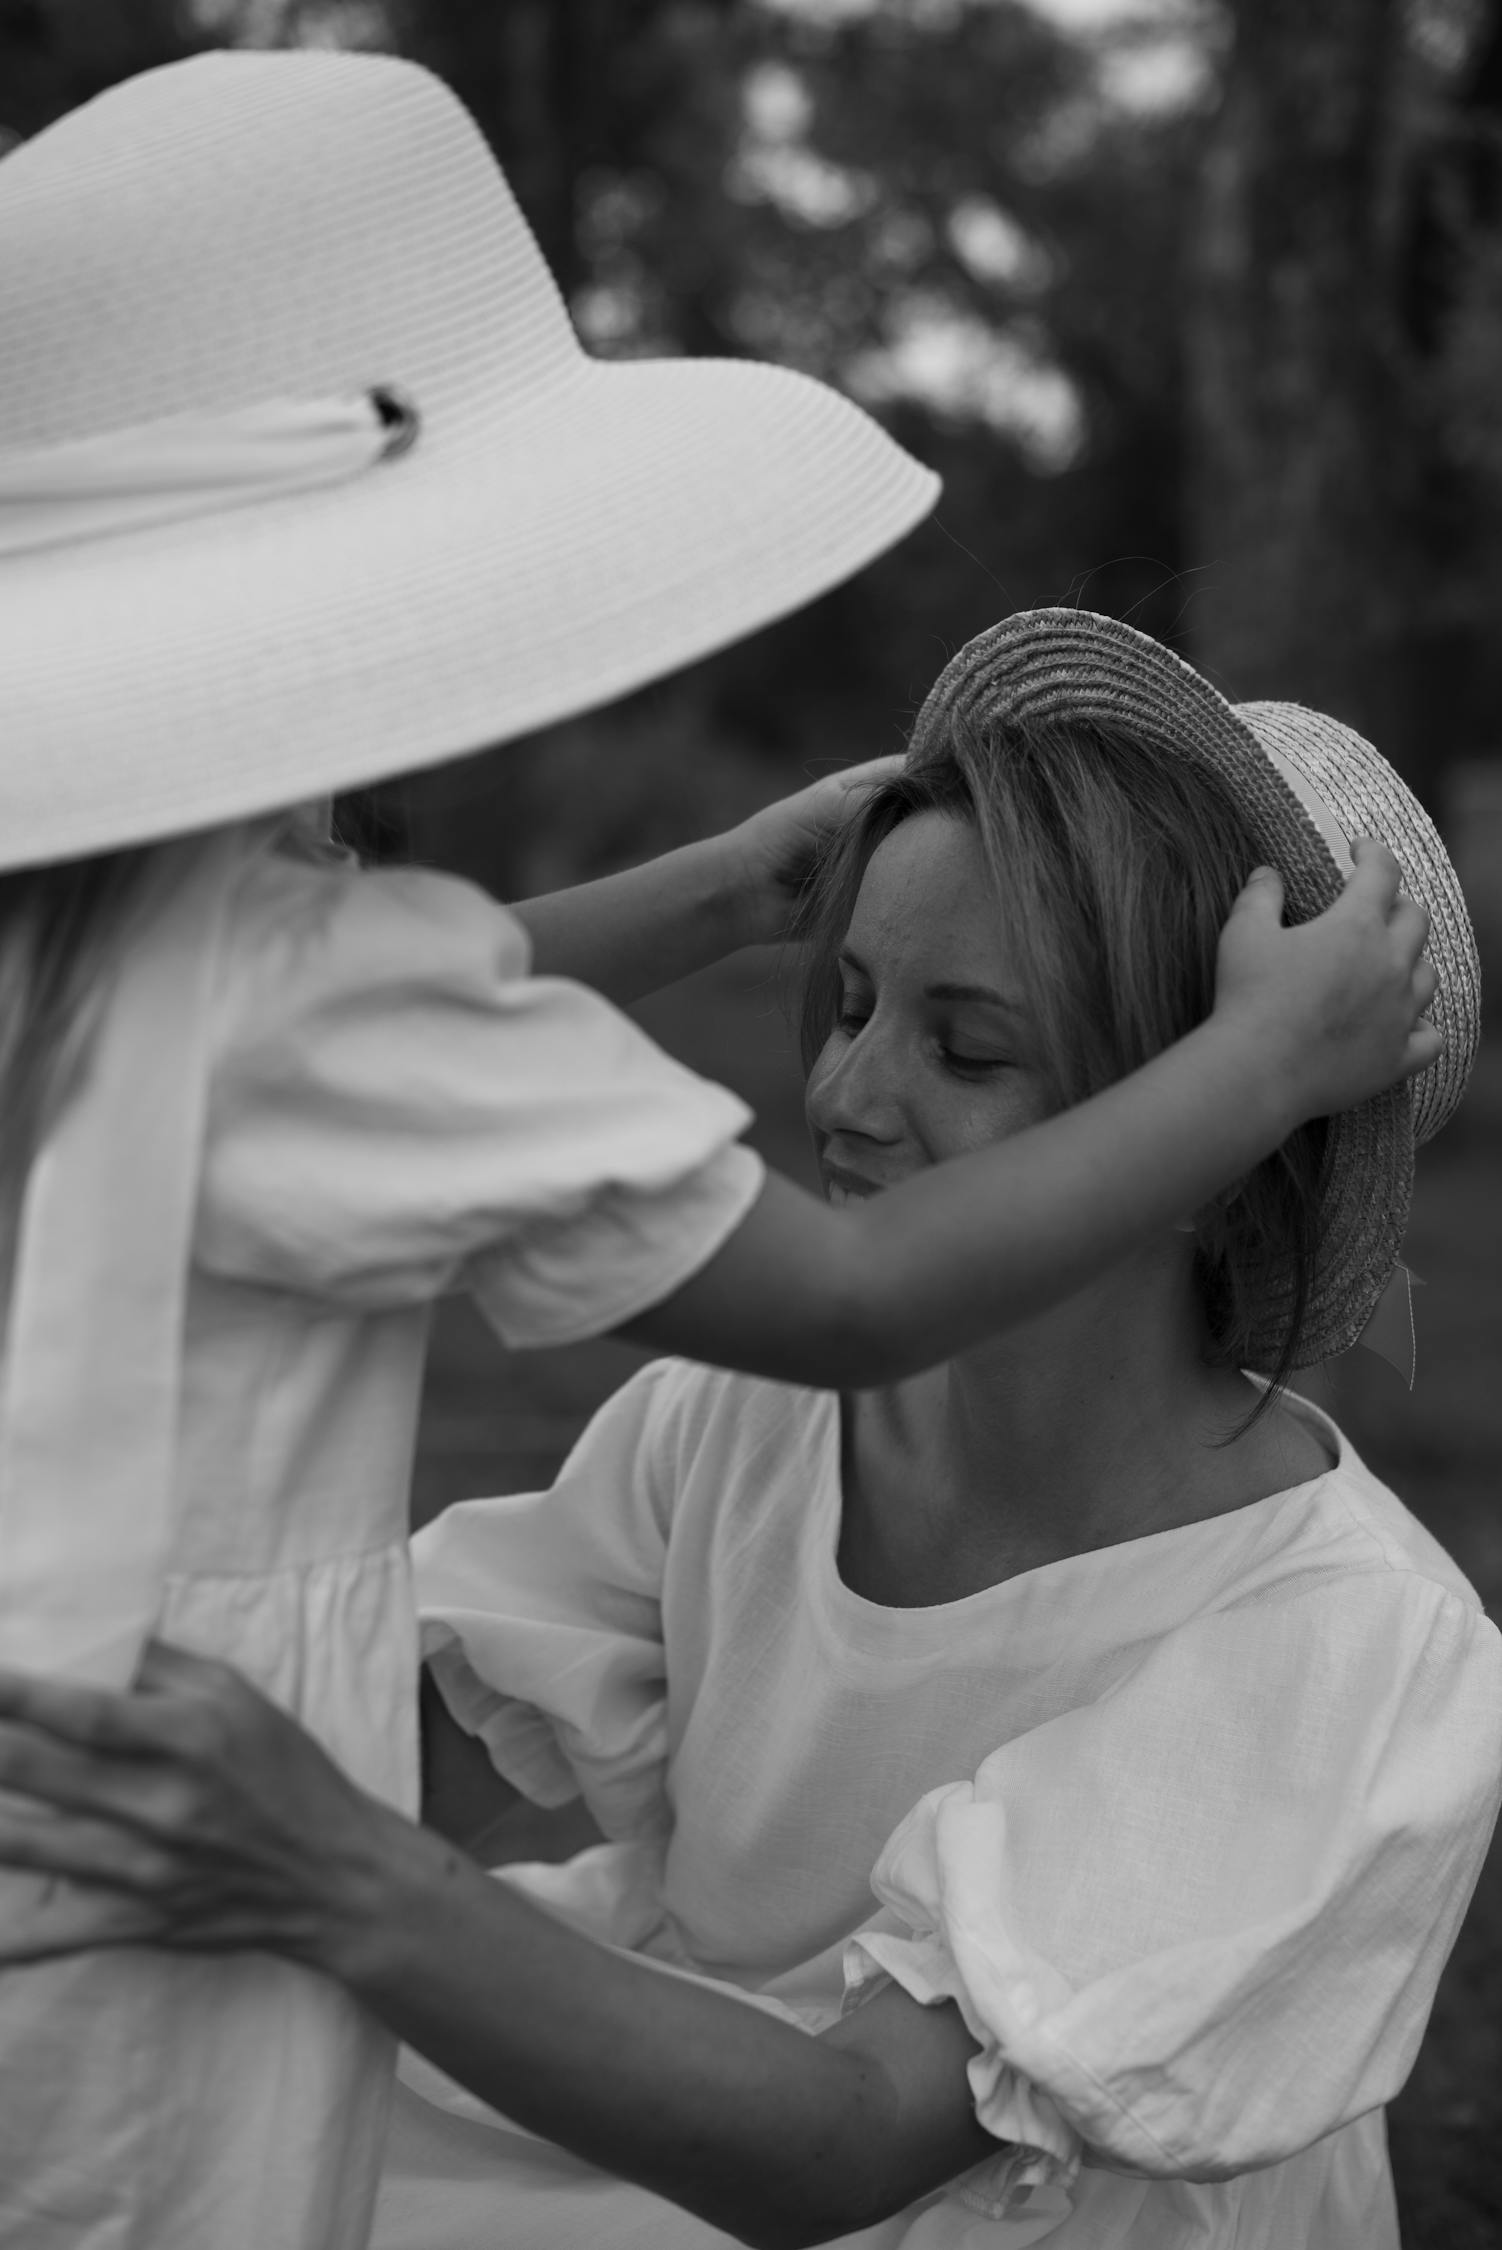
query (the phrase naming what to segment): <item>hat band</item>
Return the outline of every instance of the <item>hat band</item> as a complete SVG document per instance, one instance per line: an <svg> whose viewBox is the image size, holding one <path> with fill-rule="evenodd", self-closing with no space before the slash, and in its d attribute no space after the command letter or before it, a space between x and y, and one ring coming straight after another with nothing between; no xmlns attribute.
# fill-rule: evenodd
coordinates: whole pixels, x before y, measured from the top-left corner
<svg viewBox="0 0 1502 2250"><path fill-rule="evenodd" d="M0 558L149 528L352 479L377 462L409 449L417 434L417 411L395 390L379 388L349 396L306 400L280 399L220 413L192 413L165 418L47 447L0 452Z"/></svg>
<svg viewBox="0 0 1502 2250"><path fill-rule="evenodd" d="M1342 877L1350 873L1354 865L1350 842L1328 804L1302 772L1259 735L1259 747L1302 806L1331 854Z"/></svg>

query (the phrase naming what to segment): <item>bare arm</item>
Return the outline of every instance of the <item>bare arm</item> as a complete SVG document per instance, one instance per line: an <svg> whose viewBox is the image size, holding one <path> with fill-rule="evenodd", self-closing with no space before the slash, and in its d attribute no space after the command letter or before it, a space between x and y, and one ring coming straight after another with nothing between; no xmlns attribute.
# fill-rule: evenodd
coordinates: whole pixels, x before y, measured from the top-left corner
<svg viewBox="0 0 1502 2250"><path fill-rule="evenodd" d="M789 916L822 844L874 782L901 765L888 757L842 770L768 807L722 835L669 852L639 867L512 906L532 936L534 973L567 977L588 984L623 1005L748 945L774 943L786 934Z"/></svg>
<svg viewBox="0 0 1502 2250"><path fill-rule="evenodd" d="M1147 1065L1083 1104L994 1146L919 1174L857 1209L832 1210L776 1177L726 1246L686 1285L623 1331L649 1347L825 1388L856 1388L892 1381L972 1347L986 1335L1041 1311L1237 1180L1304 1120L1352 1105L1435 1056L1438 1035L1413 1023L1433 993L1433 973L1419 957L1427 925L1418 909L1398 901L1396 865L1381 847L1367 847L1341 901L1317 921L1289 931L1280 927L1281 887L1272 876L1248 886L1222 941L1220 991L1211 1018Z"/></svg>
<svg viewBox="0 0 1502 2250"><path fill-rule="evenodd" d="M489 1877L453 1846L358 1791L304 1731L227 1666L159 1647L148 1652L139 1692L121 1695L70 1685L0 1679L0 1785L43 1797L59 1810L45 1821L0 1807L0 1861L69 1873L76 1882L34 1922L12 1914L0 1936L0 1961L92 1944L152 1941L195 1952L256 1947L311 1965L346 1985L394 2032L516 2121L767 2250L826 2241L897 2211L996 2150L974 2119L965 2068L975 2048L953 2006L927 2010L891 1989L819 2039L724 1993L592 1944Z"/></svg>
<svg viewBox="0 0 1502 2250"><path fill-rule="evenodd" d="M512 906L511 910L526 926L532 939L534 972L585 982L623 1006L755 940L741 933L751 924L736 867L721 837L673 851L642 866Z"/></svg>
<svg viewBox="0 0 1502 2250"><path fill-rule="evenodd" d="M976 2123L965 2068L976 2048L953 2006L928 2010L891 1988L821 2039L729 1996L590 1943L428 1836L392 1821L363 1899L338 1910L339 1930L316 1963L337 1976L395 2033L504 2114L605 2169L660 2194L747 2243L775 2250L837 2238L891 2215L997 2151L998 2144Z"/></svg>

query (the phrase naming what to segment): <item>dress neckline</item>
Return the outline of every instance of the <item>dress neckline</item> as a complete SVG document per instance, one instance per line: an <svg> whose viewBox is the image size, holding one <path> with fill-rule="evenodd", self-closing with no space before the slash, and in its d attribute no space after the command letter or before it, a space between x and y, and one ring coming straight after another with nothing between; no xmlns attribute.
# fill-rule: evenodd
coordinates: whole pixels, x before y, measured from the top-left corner
<svg viewBox="0 0 1502 2250"><path fill-rule="evenodd" d="M1308 1420L1335 1459L1318 1475L1219 1514L1085 1550L1019 1571L945 1603L902 1605L876 1603L850 1586L839 1570L838 1551L844 1513L842 1465L842 1402L838 1393L826 1393L819 1434L820 1460L817 1496L809 1511L818 1604L827 1622L847 1644L866 1648L888 1660L909 1655L916 1661L953 1648L953 1630L973 1624L988 1632L1004 1622L1009 1635L1047 1617L1057 1626L1057 1604L1068 1589L1078 1594L1082 1619L1090 1613L1086 1590L1120 1598L1124 1578L1145 1602L1143 1630L1152 1631L1153 1588L1204 1568L1231 1548L1243 1551L1263 1538L1271 1521L1292 1503L1310 1499L1351 1463L1350 1447L1332 1417L1299 1394L1287 1394L1294 1409ZM904 1638L915 1644L908 1651L895 1644Z"/></svg>

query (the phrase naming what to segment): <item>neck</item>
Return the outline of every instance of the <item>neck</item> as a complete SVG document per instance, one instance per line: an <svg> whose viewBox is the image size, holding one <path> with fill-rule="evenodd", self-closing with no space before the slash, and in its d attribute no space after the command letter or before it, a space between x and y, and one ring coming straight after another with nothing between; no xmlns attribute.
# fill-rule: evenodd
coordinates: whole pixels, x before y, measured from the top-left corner
<svg viewBox="0 0 1502 2250"><path fill-rule="evenodd" d="M1254 1389L1234 1369L1209 1367L1185 1248L1173 1242L1133 1260L1055 1311L930 1374L863 1400L857 1415L852 1479L873 1536L889 1531L957 1562L966 1549L982 1575L1000 1558L1013 1569L1208 1518L1319 1474L1328 1463L1310 1427L1276 1407L1239 1438L1233 1435L1257 1403ZM906 1510L910 1531L899 1531L898 1510Z"/></svg>

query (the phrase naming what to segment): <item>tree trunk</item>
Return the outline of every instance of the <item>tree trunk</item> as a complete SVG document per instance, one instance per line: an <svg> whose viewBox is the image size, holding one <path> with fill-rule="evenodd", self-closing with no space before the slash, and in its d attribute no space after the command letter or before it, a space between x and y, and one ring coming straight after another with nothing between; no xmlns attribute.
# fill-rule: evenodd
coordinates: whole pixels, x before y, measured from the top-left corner
<svg viewBox="0 0 1502 2250"><path fill-rule="evenodd" d="M1223 109L1211 128L1204 167L1187 322L1190 547L1197 574L1189 614L1195 657L1233 697L1283 697L1327 708L1393 746L1392 698L1404 626L1401 512L1412 452L1394 321L1396 184L1400 152L1404 55L1400 0L1239 0Z"/></svg>

